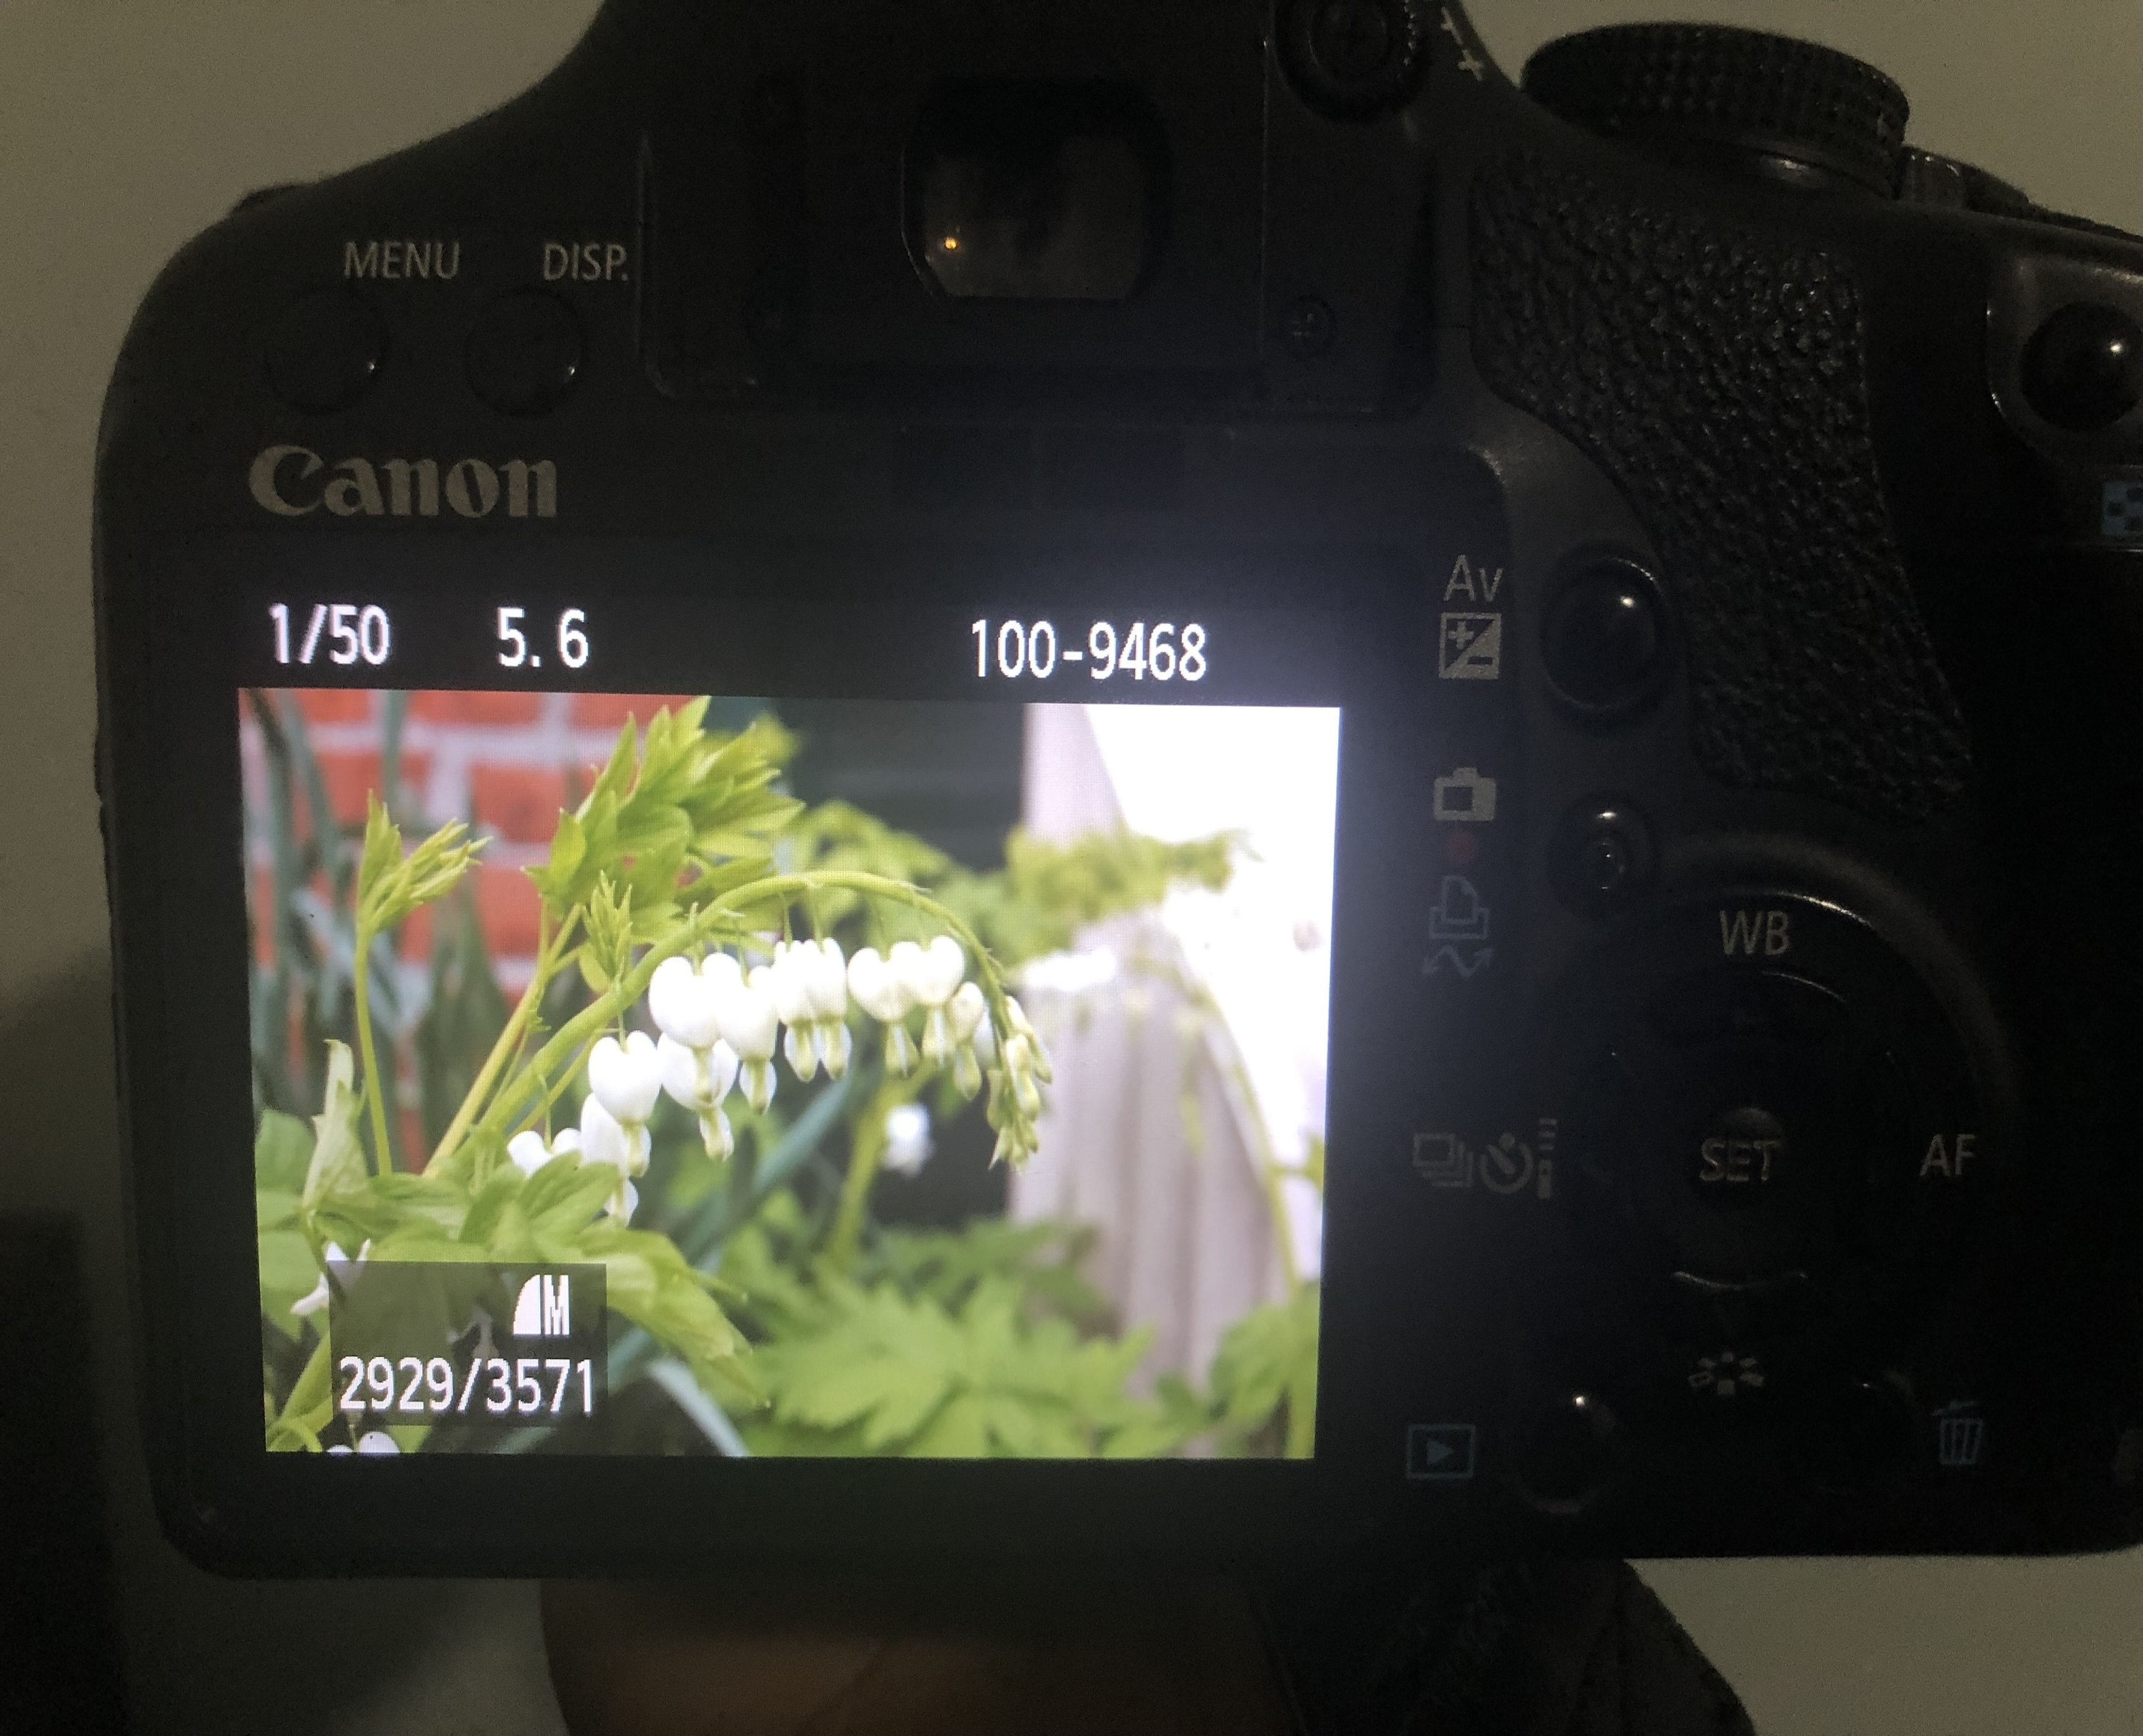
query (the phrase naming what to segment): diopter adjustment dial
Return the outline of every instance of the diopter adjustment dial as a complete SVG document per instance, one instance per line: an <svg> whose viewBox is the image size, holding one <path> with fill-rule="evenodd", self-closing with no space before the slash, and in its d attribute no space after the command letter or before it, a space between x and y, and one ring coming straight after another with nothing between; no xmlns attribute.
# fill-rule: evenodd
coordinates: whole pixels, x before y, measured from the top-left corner
<svg viewBox="0 0 2143 1736"><path fill-rule="evenodd" d="M1536 52L1523 70L1522 88L1560 118L1591 131L1643 146L1705 146L1829 172L1888 196L1897 190L1904 159L1908 103L1901 87L1881 72L1849 56L1798 39L1730 27L1661 23L1606 27L1558 38Z"/></svg>

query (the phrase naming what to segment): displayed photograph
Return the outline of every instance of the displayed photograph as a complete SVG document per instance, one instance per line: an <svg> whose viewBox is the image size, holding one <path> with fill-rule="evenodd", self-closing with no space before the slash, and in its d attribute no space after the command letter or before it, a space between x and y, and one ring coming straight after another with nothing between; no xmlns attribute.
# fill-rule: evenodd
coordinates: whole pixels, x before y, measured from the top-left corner
<svg viewBox="0 0 2143 1736"><path fill-rule="evenodd" d="M313 689L240 693L265 1445L349 1458L428 1452L1055 1458L1304 1457L1314 1452L1338 711L1326 709L799 700L716 696Z"/></svg>

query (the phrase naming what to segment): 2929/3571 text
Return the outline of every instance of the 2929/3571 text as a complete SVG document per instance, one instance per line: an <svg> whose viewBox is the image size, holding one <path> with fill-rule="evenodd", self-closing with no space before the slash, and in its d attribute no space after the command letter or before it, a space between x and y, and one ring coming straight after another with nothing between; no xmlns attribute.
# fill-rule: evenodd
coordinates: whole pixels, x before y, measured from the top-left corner
<svg viewBox="0 0 2143 1736"><path fill-rule="evenodd" d="M412 1419L480 1412L489 1416L583 1419L595 1415L596 1399L592 1358L474 1356L463 1371L445 1357L343 1356L338 1360L339 1408L346 1414Z"/></svg>

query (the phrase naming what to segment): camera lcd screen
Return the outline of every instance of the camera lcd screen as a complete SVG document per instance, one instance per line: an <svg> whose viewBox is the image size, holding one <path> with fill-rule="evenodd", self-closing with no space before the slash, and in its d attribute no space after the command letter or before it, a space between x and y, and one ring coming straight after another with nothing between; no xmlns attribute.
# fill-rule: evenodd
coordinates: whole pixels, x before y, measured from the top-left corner
<svg viewBox="0 0 2143 1736"><path fill-rule="evenodd" d="M978 621L968 652L989 696L958 700L258 685L239 690L266 1446L354 1457L440 1452L1135 1459L1307 1458L1314 1445L1328 1003L1340 715L1336 706L1201 703L1205 631L1098 623L1082 636ZM278 672L345 681L393 656L385 614L314 621L305 607L267 611ZM586 655L572 623L498 611L498 658ZM1081 677L1047 703L1010 696L1044 672Z"/></svg>

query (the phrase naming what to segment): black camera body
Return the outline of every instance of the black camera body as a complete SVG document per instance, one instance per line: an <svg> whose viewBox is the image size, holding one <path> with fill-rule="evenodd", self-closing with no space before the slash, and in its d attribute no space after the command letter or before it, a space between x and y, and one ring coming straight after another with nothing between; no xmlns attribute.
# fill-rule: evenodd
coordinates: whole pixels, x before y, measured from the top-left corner
<svg viewBox="0 0 2143 1736"><path fill-rule="evenodd" d="M134 324L105 410L96 507L104 796L147 1424L166 1524L201 1557L240 1566L499 1570L999 1548L1239 1557L1298 1545L1542 1548L1626 1554L2066 1551L2136 1541L2143 1451L2143 1199L2121 1085L2143 1053L2143 727L2129 698L2143 659L2143 242L2038 210L1981 173L1904 147L1903 97L1870 68L1782 39L1680 26L1597 32L1543 49L1521 91L1490 64L1461 7L1427 0L753 9L611 0L572 57L525 97L444 137L324 182L255 195L172 263ZM978 618L1163 590L1243 617L1236 697L1315 691L1342 706L1314 1456L1141 1463L403 1456L378 1466L261 1450L235 690L264 679L267 598L389 597L398 684L504 688L448 647L455 609L487 623L508 586L585 607L613 685L698 690L694 601L733 599L765 694L806 680L807 644L866 609L895 686L935 653L893 616Z"/></svg>

